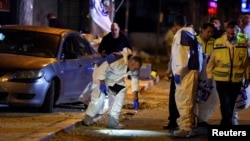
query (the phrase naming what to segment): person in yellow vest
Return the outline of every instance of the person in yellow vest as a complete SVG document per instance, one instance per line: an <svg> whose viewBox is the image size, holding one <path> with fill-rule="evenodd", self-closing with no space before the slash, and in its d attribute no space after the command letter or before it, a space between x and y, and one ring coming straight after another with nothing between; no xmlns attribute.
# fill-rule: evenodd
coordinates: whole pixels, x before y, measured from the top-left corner
<svg viewBox="0 0 250 141"><path fill-rule="evenodd" d="M244 85L248 85L249 81L248 64L249 64L247 47L248 47L248 39L242 40L237 40L237 35L239 31L238 29L237 22L231 20L227 25L225 33L221 37L216 39L214 45L214 51L213 51L206 68L208 80L207 83L208 85L212 85L212 77L216 82L216 88L219 96L220 106L220 110L222 118L220 122L220 126L229 126L233 125L232 120L236 98L241 89L243 80L245 78Z"/></svg>
<svg viewBox="0 0 250 141"><path fill-rule="evenodd" d="M202 52L207 55L211 55L211 52L212 54L215 39L213 37L212 39L213 32L214 34L214 29L211 29L215 26L211 23L204 23L201 28L201 32L197 37L198 41L202 44Z"/></svg>
<svg viewBox="0 0 250 141"><path fill-rule="evenodd" d="M165 36L165 41L164 42L166 46L167 50L167 54L169 58L171 54L172 41L173 43L174 36L178 29L174 24L173 24L169 30L167 32Z"/></svg>
<svg viewBox="0 0 250 141"><path fill-rule="evenodd" d="M242 23L237 22L239 23L237 24L239 24L237 36L236 36L238 43L243 43L248 42L249 44L249 39L247 34L245 33L244 32L243 34L244 28L242 28L243 25L244 27L244 22L242 26L242 24ZM232 120L233 125L237 125L239 124L238 121L238 113L237 109L236 111L237 107L235 107L233 115ZM248 52L248 57L250 57L249 54L249 50ZM249 47L247 48L249 49ZM241 26L240 25L241 24Z"/></svg>
<svg viewBox="0 0 250 141"><path fill-rule="evenodd" d="M169 103L168 110L169 114L168 118L169 122L163 126L163 129L171 130L176 129L178 128L177 119L179 117L179 113L176 105L175 98L175 88L176 90L174 79L170 77L174 74L172 74L171 59L171 55L172 45L175 33L180 29L186 26L186 17L185 17L178 19L178 18L174 21L172 26L166 34L165 38L165 42L167 50L167 56L169 57L169 61L168 61L166 74L167 78L167 80L171 79L170 84L169 99Z"/></svg>
<svg viewBox="0 0 250 141"><path fill-rule="evenodd" d="M197 35L197 40L201 43L203 56L203 62L202 71L199 75L199 77L197 91L195 101L196 99L195 112L197 119L197 127L208 127L209 125L207 122L209 118L210 117L211 117L216 108L218 100L218 95L215 87L215 83L214 81L212 86L207 86L206 83L207 79L206 66L214 47L214 43L215 39L211 37L214 33L214 24L210 23L204 23L201 28L201 31L199 35Z"/></svg>
<svg viewBox="0 0 250 141"><path fill-rule="evenodd" d="M165 38L164 43L166 47L167 53L168 64L166 74L163 76L167 76L167 80L169 80L170 79L172 75L171 66L171 59L170 61L171 53L172 44L174 37L174 36L178 29L176 25L173 22L173 24L167 32L165 36Z"/></svg>

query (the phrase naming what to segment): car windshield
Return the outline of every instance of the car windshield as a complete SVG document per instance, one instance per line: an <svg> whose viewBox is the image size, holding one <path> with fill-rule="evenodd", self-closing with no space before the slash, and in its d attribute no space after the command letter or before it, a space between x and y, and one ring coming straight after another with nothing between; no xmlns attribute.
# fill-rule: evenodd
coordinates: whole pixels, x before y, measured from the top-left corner
<svg viewBox="0 0 250 141"><path fill-rule="evenodd" d="M25 31L15 30L0 30L0 53L18 54L21 55L33 56L49 58L53 58L56 57L60 41L60 35L42 33L38 32Z"/></svg>

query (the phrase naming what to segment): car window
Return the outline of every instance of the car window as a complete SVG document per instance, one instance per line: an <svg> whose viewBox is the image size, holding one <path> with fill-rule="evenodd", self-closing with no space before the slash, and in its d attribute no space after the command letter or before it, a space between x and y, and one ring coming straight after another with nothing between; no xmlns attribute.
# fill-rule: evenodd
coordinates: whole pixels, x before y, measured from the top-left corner
<svg viewBox="0 0 250 141"><path fill-rule="evenodd" d="M64 44L63 45L63 52L65 59L76 59L78 56L78 52L76 46L75 46L73 37L71 36L72 37L67 37L65 40Z"/></svg>
<svg viewBox="0 0 250 141"><path fill-rule="evenodd" d="M63 46L63 52L65 59L74 59L78 58L82 56L91 54L91 53L90 47L88 41L83 39L83 38L79 36L75 36L74 35L70 36L66 38L64 43Z"/></svg>
<svg viewBox="0 0 250 141"><path fill-rule="evenodd" d="M59 47L60 36L52 34L48 34L44 33L30 31L10 30L0 30L0 53L4 53L17 54L24 55L41 57L50 58L54 57L57 55L58 45Z"/></svg>
<svg viewBox="0 0 250 141"><path fill-rule="evenodd" d="M88 55L92 54L91 50L90 46L91 47L89 42L87 40L80 36L79 35L76 39L76 41L79 46L79 48L83 55Z"/></svg>

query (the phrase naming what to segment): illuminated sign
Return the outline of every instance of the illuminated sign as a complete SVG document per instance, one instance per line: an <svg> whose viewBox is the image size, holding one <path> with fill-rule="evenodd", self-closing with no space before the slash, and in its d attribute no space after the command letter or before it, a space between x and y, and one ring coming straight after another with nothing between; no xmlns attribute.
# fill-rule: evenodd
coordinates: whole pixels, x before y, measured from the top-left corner
<svg viewBox="0 0 250 141"><path fill-rule="evenodd" d="M241 0L241 12L246 13L250 13L250 4L249 0Z"/></svg>
<svg viewBox="0 0 250 141"><path fill-rule="evenodd" d="M208 3L208 14L211 15L216 15L217 13L217 6L218 8L217 4L217 0L210 0Z"/></svg>

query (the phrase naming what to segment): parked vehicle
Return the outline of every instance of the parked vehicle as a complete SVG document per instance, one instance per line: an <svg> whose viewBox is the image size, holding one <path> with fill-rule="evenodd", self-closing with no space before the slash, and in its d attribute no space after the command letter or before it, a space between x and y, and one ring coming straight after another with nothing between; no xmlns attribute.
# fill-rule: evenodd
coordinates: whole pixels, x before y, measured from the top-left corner
<svg viewBox="0 0 250 141"><path fill-rule="evenodd" d="M11 25L9 26L4 26L0 28L0 104L6 104L12 106L20 106L37 108L44 112L53 112L54 105L55 106L62 103L74 103L79 101L79 96L84 89L92 80L92 74L95 63L103 57L95 51L90 44L79 32L67 29L62 29L47 27L29 26Z"/></svg>

